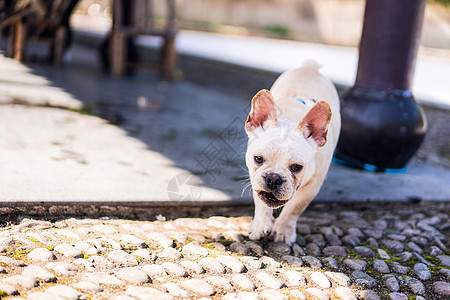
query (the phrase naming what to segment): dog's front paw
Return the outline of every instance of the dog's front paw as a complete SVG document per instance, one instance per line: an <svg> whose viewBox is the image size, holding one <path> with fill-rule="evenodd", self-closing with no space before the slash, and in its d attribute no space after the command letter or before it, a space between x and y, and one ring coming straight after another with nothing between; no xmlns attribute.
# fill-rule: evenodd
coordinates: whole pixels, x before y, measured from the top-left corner
<svg viewBox="0 0 450 300"><path fill-rule="evenodd" d="M271 219L261 220L255 219L252 224L251 228L249 232L249 238L252 240L259 240L270 235L273 225L273 220Z"/></svg>
<svg viewBox="0 0 450 300"><path fill-rule="evenodd" d="M274 225L272 232L272 236L275 242L285 243L290 246L294 243L295 243L297 237L296 230L296 221L292 222L282 222L277 219Z"/></svg>

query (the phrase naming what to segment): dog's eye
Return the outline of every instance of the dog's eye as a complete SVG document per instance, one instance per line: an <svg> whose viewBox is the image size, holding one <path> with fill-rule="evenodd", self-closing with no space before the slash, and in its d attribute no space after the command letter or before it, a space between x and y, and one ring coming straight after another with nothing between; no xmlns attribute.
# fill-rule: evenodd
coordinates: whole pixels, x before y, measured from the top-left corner
<svg viewBox="0 0 450 300"><path fill-rule="evenodd" d="M254 159L257 164L262 164L264 161L263 157L261 156L254 156Z"/></svg>
<svg viewBox="0 0 450 300"><path fill-rule="evenodd" d="M290 166L290 168L291 172L296 173L300 172L303 168L303 166L299 164L294 164Z"/></svg>

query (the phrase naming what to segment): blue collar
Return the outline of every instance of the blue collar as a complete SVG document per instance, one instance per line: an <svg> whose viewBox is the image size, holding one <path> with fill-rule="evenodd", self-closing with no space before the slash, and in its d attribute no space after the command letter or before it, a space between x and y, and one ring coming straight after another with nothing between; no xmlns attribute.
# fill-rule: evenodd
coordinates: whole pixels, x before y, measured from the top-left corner
<svg viewBox="0 0 450 300"><path fill-rule="evenodd" d="M312 101L312 104L309 104L304 100L300 98L296 98L295 96L291 96L291 98L295 99L295 100L300 102L309 108L313 105L318 102L317 100L313 99L308 99L308 102Z"/></svg>

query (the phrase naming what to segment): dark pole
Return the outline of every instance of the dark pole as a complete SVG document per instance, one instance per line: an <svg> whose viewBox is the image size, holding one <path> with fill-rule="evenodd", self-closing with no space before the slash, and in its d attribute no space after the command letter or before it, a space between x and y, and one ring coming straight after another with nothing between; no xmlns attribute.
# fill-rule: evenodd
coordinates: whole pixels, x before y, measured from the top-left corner
<svg viewBox="0 0 450 300"><path fill-rule="evenodd" d="M356 167L363 168L369 168L375 171L384 171L388 169L402 169L418 149L424 137L427 125L423 112L416 102L411 91L412 80L420 39L426 0L366 0L363 30L359 50L359 59L356 82L354 86L342 96L341 104L342 126L341 135L336 151L336 157Z"/></svg>

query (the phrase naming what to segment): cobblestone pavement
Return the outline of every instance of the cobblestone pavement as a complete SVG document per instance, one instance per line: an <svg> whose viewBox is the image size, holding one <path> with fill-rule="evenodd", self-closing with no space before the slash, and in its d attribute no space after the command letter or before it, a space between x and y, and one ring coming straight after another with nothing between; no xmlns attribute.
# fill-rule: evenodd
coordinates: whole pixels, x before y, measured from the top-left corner
<svg viewBox="0 0 450 300"><path fill-rule="evenodd" d="M244 299L450 299L450 254L448 242L450 230L450 203L427 203L423 204L371 204L355 206L335 206L328 204L317 204L310 207L298 221L298 240L292 247L268 241L256 242L248 240L247 233L251 223L250 216L230 217L217 216L166 220L161 214L153 221L144 221L107 218L67 218L52 222L21 216L14 222L0 227L0 296L9 299L183 299L187 298Z"/></svg>

